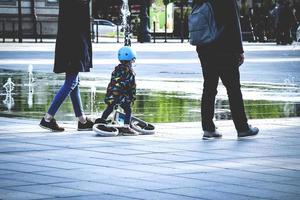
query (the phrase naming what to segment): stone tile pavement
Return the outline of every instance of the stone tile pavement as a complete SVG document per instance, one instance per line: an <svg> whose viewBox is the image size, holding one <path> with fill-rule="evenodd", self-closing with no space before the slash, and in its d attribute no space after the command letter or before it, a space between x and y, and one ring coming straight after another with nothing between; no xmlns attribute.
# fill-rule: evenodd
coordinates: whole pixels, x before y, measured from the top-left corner
<svg viewBox="0 0 300 200"><path fill-rule="evenodd" d="M228 200L259 199L271 199L275 200L300 199L300 118L251 120L252 124L257 125L261 130L258 137L250 139L237 139L231 121L219 121L218 125L225 137L220 140L206 141L202 140L200 123L187 123L157 124L157 134L152 136L120 137L112 137L108 138L96 137L93 132L76 132L74 124L69 122L64 124L68 131L62 133L51 133L38 127L38 121L17 119L0 118L0 199L69 199L76 200L80 199L125 200L143 199L148 200L193 200L197 199L212 200L224 199Z"/></svg>

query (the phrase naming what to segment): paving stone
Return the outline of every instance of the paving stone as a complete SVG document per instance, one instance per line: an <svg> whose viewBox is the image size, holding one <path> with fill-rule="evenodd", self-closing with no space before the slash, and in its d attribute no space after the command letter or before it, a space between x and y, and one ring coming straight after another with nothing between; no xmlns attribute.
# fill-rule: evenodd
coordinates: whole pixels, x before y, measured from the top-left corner
<svg viewBox="0 0 300 200"><path fill-rule="evenodd" d="M22 186L17 186L13 188L15 190L25 192L30 192L36 194L52 196L57 197L63 197L76 196L93 194L93 192L90 192L85 190L81 188L71 189L71 188L55 186L53 185L46 185L36 184L38 185Z"/></svg>
<svg viewBox="0 0 300 200"><path fill-rule="evenodd" d="M68 129L65 133L52 133L36 128L37 121L14 119L0 118L0 199L55 199L59 197L63 199L112 199L116 200L141 199L191 200L196 199L218 200L225 199L268 199L272 200L283 199L300 199L300 193L298 189L300 185L300 156L299 147L300 143L299 124L299 117L286 120L255 120L253 124L258 124L261 130L258 138L238 140L232 126L232 122L224 121L218 123L224 132L225 137L219 140L203 141L201 134L201 127L199 123L157 124L158 133L151 136L123 137L114 137L108 138L94 137L94 132L76 132L74 124L64 123ZM17 123L24 127L24 131L13 132L13 127ZM283 139L282 134L287 134Z"/></svg>
<svg viewBox="0 0 300 200"><path fill-rule="evenodd" d="M141 189L129 187L130 186L122 186L107 184L93 182L85 181L80 181L80 182L60 183L56 184L52 184L53 186L65 188L69 188L75 190L82 190L91 192L96 193L98 192L105 193L119 194L133 192L138 191L142 190Z"/></svg>
<svg viewBox="0 0 300 200"><path fill-rule="evenodd" d="M23 181L19 181L7 179L1 178L0 184L0 188L8 188L9 190L9 187L12 187L24 185L30 185L33 183Z"/></svg>
<svg viewBox="0 0 300 200"><path fill-rule="evenodd" d="M154 176L142 177L137 180L146 180L150 182L155 182L169 186L168 189L176 188L189 187L201 188L204 186L210 186L216 183L214 182L203 180L201 180L197 179L171 175L156 175Z"/></svg>
<svg viewBox="0 0 300 200"><path fill-rule="evenodd" d="M29 173L20 172L16 173L0 175L0 179L2 178L19 181L24 181L32 183L46 184L55 183L65 182L74 180L75 179L70 179L57 177L45 175L36 174L30 173Z"/></svg>
<svg viewBox="0 0 300 200"><path fill-rule="evenodd" d="M124 197L112 194L99 194L97 195L91 195L77 196L65 197L61 197L58 199L65 200L141 200L143 199L139 199L130 197ZM48 198L46 199L42 199L45 200L57 200L57 198Z"/></svg>
<svg viewBox="0 0 300 200"><path fill-rule="evenodd" d="M154 200L159 199L176 200L197 200L195 199L201 200L201 198L194 198L182 195L172 194L165 193L156 191L140 191L142 192L137 192L124 194L124 196L131 198L137 198L145 200Z"/></svg>
<svg viewBox="0 0 300 200"><path fill-rule="evenodd" d="M12 172L34 172L41 171L50 170L51 168L47 166L40 166L34 165L23 163L6 163L2 165L0 165L0 169L8 170Z"/></svg>
<svg viewBox="0 0 300 200"><path fill-rule="evenodd" d="M222 200L226 199L235 200L251 200L254 198L251 196L241 195L232 193L215 191L210 190L202 188L191 188L170 189L166 190L160 190L160 192L164 192L169 194L173 194L182 195L195 198L198 199L217 200ZM257 197L254 199L258 200L262 200L262 198L257 198Z"/></svg>
<svg viewBox="0 0 300 200"><path fill-rule="evenodd" d="M275 190L268 190L263 188L257 189L259 188L252 188L244 186L240 186L236 185L234 187L235 188L234 191L232 186L228 185L220 184L216 184L216 185L212 187L210 186L206 186L203 188L209 189L213 191L225 192L230 193L241 195L248 196L255 198L272 199L280 200L283 199L288 199L293 196L296 197L300 197L299 195L291 195L287 193L283 192L273 191Z"/></svg>
<svg viewBox="0 0 300 200"><path fill-rule="evenodd" d="M0 187L0 199L7 200L30 200L39 199L43 199L51 197L52 196L37 194L29 192L15 191L16 190L1 189Z"/></svg>

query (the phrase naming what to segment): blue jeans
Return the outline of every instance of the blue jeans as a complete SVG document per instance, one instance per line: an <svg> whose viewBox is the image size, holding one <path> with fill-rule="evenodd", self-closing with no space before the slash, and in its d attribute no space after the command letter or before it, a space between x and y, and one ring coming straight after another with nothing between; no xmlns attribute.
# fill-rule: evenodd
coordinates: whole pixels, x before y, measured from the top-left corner
<svg viewBox="0 0 300 200"><path fill-rule="evenodd" d="M50 107L47 113L53 116L54 116L63 102L65 101L66 97L70 95L70 96L75 114L76 117L79 117L83 115L82 103L81 100L79 86L79 74L78 72L76 73L66 73L65 80L64 84L63 84L58 92L54 98Z"/></svg>

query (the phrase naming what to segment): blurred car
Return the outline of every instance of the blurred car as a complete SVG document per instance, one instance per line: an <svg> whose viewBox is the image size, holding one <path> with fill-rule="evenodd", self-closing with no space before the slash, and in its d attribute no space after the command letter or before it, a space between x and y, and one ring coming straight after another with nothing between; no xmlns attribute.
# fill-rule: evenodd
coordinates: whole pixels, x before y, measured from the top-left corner
<svg viewBox="0 0 300 200"><path fill-rule="evenodd" d="M102 19L95 19L93 25L93 29L95 37L97 34L97 32L99 37L100 36L113 37L117 35L117 25L116 25L110 21ZM97 26L98 27L98 33L97 31Z"/></svg>

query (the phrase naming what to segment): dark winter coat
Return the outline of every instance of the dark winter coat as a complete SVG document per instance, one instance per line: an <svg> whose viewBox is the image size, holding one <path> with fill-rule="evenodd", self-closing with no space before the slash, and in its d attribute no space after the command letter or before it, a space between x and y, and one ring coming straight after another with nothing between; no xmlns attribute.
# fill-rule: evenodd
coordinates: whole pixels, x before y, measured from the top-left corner
<svg viewBox="0 0 300 200"><path fill-rule="evenodd" d="M205 46L197 46L197 51L205 54L211 54L230 55L234 55L243 53L241 30L239 17L238 6L235 0L211 0L215 18L216 22L218 28L223 30L217 40L210 44Z"/></svg>
<svg viewBox="0 0 300 200"><path fill-rule="evenodd" d="M119 64L112 73L111 78L111 80L107 88L107 92L105 98L105 103L109 105L114 104L121 104L125 102L130 103L134 101L135 100L136 92L135 74L131 67L121 64Z"/></svg>
<svg viewBox="0 0 300 200"><path fill-rule="evenodd" d="M92 67L92 50L90 30L90 21L89 4L89 0L59 0L59 7L58 30L56 43L55 56L54 73L73 72L89 72Z"/></svg>
<svg viewBox="0 0 300 200"><path fill-rule="evenodd" d="M287 4L284 4L279 6L278 21L278 28L281 30L287 30L291 29L294 24L295 22L296 24L296 20L292 10Z"/></svg>

